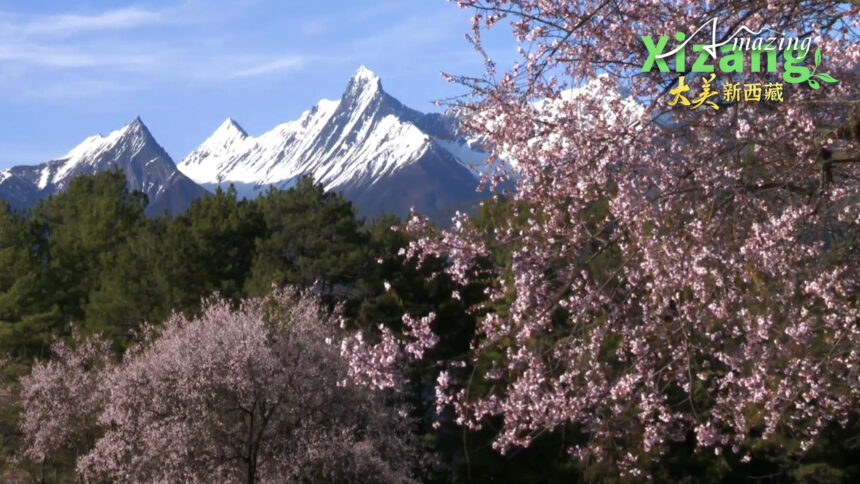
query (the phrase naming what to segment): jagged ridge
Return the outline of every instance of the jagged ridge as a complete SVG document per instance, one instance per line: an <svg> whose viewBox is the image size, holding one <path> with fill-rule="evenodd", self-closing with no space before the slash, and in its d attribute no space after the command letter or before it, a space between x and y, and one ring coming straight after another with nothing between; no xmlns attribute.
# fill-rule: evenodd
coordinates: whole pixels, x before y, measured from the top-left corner
<svg viewBox="0 0 860 484"><path fill-rule="evenodd" d="M64 189L72 178L79 175L88 175L117 167L124 170L130 189L142 191L148 196L150 203L146 210L150 214L158 214L165 210L171 213L182 212L191 201L204 195L206 191L179 171L171 158L157 142L139 117L130 123L106 136L98 135L89 137L62 157L36 166L18 166L0 172L0 198L6 199L14 209L28 208L39 199L52 195Z"/></svg>
<svg viewBox="0 0 860 484"><path fill-rule="evenodd" d="M454 122L438 114L425 114L407 107L383 90L380 78L362 65L351 78L340 100L322 100L295 121L284 123L257 137L248 136L234 120L228 119L213 134L178 165L186 175L206 187L234 184L242 195L251 197L268 186L287 188L301 175L311 175L328 189L340 191L357 203L364 214L374 214L383 209L403 215L413 206L420 211L433 215L446 215L457 208L463 208L481 198L475 191L478 182L476 173L465 166L485 159L486 155L456 135Z"/></svg>

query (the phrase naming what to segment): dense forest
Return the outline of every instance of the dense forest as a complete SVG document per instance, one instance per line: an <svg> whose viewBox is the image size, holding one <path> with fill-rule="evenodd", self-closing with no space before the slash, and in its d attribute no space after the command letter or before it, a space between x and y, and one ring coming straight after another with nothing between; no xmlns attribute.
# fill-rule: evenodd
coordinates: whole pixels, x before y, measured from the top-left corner
<svg viewBox="0 0 860 484"><path fill-rule="evenodd" d="M0 301L0 343L4 356L5 397L3 401L2 447L4 459L19 457L21 437L18 427L18 379L33 363L50 357L52 343L97 334L104 336L116 356L139 341L143 323L160 323L175 313L192 317L200 314L206 300L216 296L236 307L242 299L270 294L273 285L314 293L329 311L339 306L352 325L383 324L395 327L405 309L430 306L445 309L446 280L428 282L419 269L402 264L396 252L406 244L406 235L391 229L399 222L389 215L370 221L356 218L354 207L339 195L324 192L321 186L305 178L289 191L274 190L255 200L238 200L232 188L198 200L182 216L145 218L146 196L126 190L125 177L119 170L76 179L60 194L43 201L25 213L13 213L4 205L0 225L0 256L3 268ZM64 481L74 469L74 455L63 455L34 464L14 459L4 462L4 480L24 477Z"/></svg>
<svg viewBox="0 0 860 484"><path fill-rule="evenodd" d="M237 308L243 299L269 295L274 286L312 292L324 308L341 311L351 328L375 329L379 324L400 332L402 314L435 312L444 323L438 327L447 335L434 353L452 356L466 351L474 318L465 311L468 300L452 300L453 285L447 277L428 278L440 260L419 269L400 254L410 240L395 216L382 215L372 220L359 219L352 204L336 193L328 193L307 177L287 191L272 190L255 200L238 200L234 190L218 191L193 203L182 216L145 217L146 196L128 191L123 173L115 171L74 179L67 189L25 212L16 213L3 206L0 224L0 264L4 268L0 290L0 344L3 354L4 398L2 404L2 432L3 480L60 482L71 479L80 450L53 453L35 462L24 456L19 418L22 407L20 380L35 363L58 357L50 349L55 342L79 343L91 335L103 335L115 358L143 339L140 333L146 323L159 324L175 313L192 318L199 315L214 296ZM415 418L410 430L425 443L421 451L437 457L426 478L439 481L498 478L516 480L575 474L563 454L563 442L547 440L546 447L507 457L498 456L489 446L489 437L480 432L463 433L450 424L436 430L432 398L433 368L414 367L405 401ZM475 223L490 224L505 211L488 209ZM481 289L476 286L467 297L481 298Z"/></svg>
<svg viewBox="0 0 860 484"><path fill-rule="evenodd" d="M3 209L0 227L0 256L4 269L0 283L0 342L3 352L4 397L0 424L4 481L62 482L73 478L76 462L88 449L54 446L52 452L24 453L25 447L35 445L19 418L27 403L35 406L40 394L22 390L22 381L32 386L33 380L21 377L50 359L65 361L69 356L55 350L59 341L68 352L80 347L92 352L92 335L101 335L106 359L133 358L135 345L145 345L147 324L159 325L170 318L205 318L214 304L227 315L244 301L270 295L274 286L313 294L313 323L321 326L336 313L348 331L358 329L378 333L379 324L398 334L404 331L401 315L435 313L440 341L431 349L433 360L454 360L467 350L478 313L465 310L480 302L502 309L511 301L488 301L479 281L452 299L453 283L447 276L427 277L446 264L443 260L426 261L420 269L402 255L411 237L396 218L356 219L354 207L337 194L327 192L308 178L286 191L273 190L254 200L237 200L234 190L220 191L195 202L183 216L144 217L145 196L127 190L121 171L76 178L66 190L22 214ZM405 474L430 482L556 482L613 476L611 467L578 463L565 450L583 436L575 426L537 437L530 447L502 455L491 447L496 425L491 419L483 429L461 429L447 411L437 417L432 393L438 366L420 362L411 365L398 397L386 397L377 404L409 408L410 420L399 428L415 437L414 452L422 456ZM726 456L697 452L692 438L672 446L663 462L653 469L655 476L673 480L694 473L702 480L721 481L771 475L791 480L842 481L859 473L860 444L856 426L824 432L818 446L801 460L791 459L792 435L754 445L754 460L744 463ZM500 199L488 200L471 223L485 231L515 216L511 203ZM298 401L322 406L336 405L337 383L317 376ZM497 248L497 253L481 262L506 272L504 248ZM67 373L53 391L74 402ZM192 352L207 352L205 345L186 349ZM314 344L307 337L301 347L306 351ZM297 305L294 296L281 306ZM49 404L43 413L58 413ZM43 420L35 428L51 428Z"/></svg>

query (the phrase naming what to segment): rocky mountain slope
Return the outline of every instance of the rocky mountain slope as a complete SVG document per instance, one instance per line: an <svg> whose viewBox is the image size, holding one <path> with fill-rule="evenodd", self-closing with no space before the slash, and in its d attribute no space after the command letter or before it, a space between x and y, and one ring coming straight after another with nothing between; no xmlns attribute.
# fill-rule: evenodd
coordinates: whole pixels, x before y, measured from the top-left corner
<svg viewBox="0 0 860 484"><path fill-rule="evenodd" d="M149 202L146 212L153 215L164 212L178 213L184 210L191 201L206 194L205 190L179 171L171 158L153 137L140 118L136 118L131 123L105 136L99 135L89 137L62 157L39 165L31 166L17 166L0 172L0 197L8 201L14 209L28 208L38 200L61 191L75 176L119 168L124 171L130 189L142 191L148 196Z"/></svg>

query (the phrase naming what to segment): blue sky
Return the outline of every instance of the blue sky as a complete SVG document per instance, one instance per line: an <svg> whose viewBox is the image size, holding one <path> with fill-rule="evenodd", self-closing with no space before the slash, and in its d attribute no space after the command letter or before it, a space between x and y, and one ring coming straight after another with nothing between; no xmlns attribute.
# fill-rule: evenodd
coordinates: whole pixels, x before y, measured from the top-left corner
<svg viewBox="0 0 860 484"><path fill-rule="evenodd" d="M444 0L294 0L78 1L0 1L0 168L42 162L63 154L88 136L117 129L139 115L177 163L225 119L232 116L253 136L294 118L321 98L339 98L350 75L363 63L379 75L386 90L409 106L425 111L435 110L430 101L462 93L464 88L446 83L438 73L480 73L482 60L463 36L470 28L470 12ZM513 59L514 47L506 31L488 41L493 57Z"/></svg>

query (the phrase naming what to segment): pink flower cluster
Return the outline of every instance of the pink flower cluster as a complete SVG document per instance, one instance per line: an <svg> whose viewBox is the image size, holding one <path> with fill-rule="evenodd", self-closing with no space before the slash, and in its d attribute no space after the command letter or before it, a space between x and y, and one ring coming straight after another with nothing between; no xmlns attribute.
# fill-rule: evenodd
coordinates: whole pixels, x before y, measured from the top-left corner
<svg viewBox="0 0 860 484"><path fill-rule="evenodd" d="M460 285L489 278L476 262L494 250L508 250L513 276L496 275L487 293L489 302L514 296L505 311L475 308L482 318L475 331L465 373L450 362L438 378L437 404L454 408L459 423L477 428L485 416L501 416L504 424L495 441L500 451L527 444L544 432L575 425L589 440L570 451L581 460L613 460L621 472L634 476L665 451L667 443L695 435L699 449L728 450L746 456L745 438L759 430L766 439L780 431L799 437L807 448L827 422L843 423L860 409L860 141L858 7L835 2L749 1L694 2L687 0L628 2L538 0L458 0L458 5L475 10L471 39L481 52L481 32L511 19L515 36L522 46L522 61L501 75L490 60L485 78L448 77L472 88L473 97L458 106L469 130L485 139L495 155L510 161L510 172L493 174L489 184L506 177L516 183L510 220L489 234L475 229L462 214L451 229L434 235L425 220L415 214L406 227L420 236L403 254L421 261L432 254L449 262L446 272ZM687 32L714 16L723 24L812 34L823 53L827 72L840 81L815 91L803 84L789 85L784 103L734 104L706 112L667 106L667 90L677 82L676 75L639 72L646 53L640 36ZM377 364L408 352L416 359L434 339L415 322L398 345L390 333L354 368L377 376L390 369Z"/></svg>
<svg viewBox="0 0 860 484"><path fill-rule="evenodd" d="M370 474L385 482L414 482L413 473L421 464L418 444L411 431L411 422L405 409L389 397L355 385L340 385L347 377L347 366L339 354L339 314L325 311L316 296L286 289L266 298L246 300L238 309L225 300L208 304L197 319L176 315L159 328L148 328L142 341L117 361L106 343L98 338L78 339L74 345L56 344L54 360L38 364L22 382L24 410L21 423L26 456L40 463L69 451L75 456L78 474L86 481L136 482L284 482L360 482Z"/></svg>

